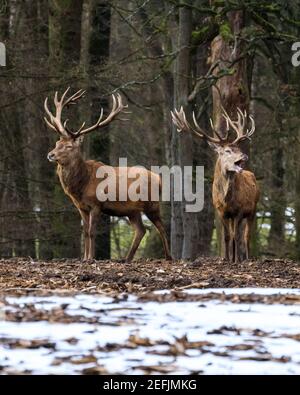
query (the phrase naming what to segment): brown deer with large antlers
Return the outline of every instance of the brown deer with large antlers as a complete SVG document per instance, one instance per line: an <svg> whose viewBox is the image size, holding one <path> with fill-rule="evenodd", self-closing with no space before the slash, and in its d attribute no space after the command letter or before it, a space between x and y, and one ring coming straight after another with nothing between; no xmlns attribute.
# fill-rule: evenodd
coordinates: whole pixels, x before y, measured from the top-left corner
<svg viewBox="0 0 300 395"><path fill-rule="evenodd" d="M84 136L93 131L109 124L127 107L122 102L121 95L112 95L113 105L110 113L104 120L102 108L98 121L92 126L85 128L85 123L75 132L70 130L67 126L67 120L62 122L62 111L67 105L75 104L86 93L82 89L67 98L68 88L63 94L59 101L57 91L54 97L54 103L56 110L56 114L51 113L48 106L48 97L45 101L44 106L48 118L44 118L47 125L59 135L60 139L56 142L56 146L48 155L49 161L57 163L57 171L60 181L65 193L70 197L80 214L83 222L84 238L84 260L92 260L95 256L95 241L96 229L99 218L102 213L120 217L127 217L135 230L133 242L126 258L127 263L131 261L145 233L145 228L140 214L145 213L158 230L163 243L166 259L171 260L167 239L160 213L160 205L158 200L151 200L150 191L147 199L132 201L128 196L128 190L135 179L128 176L130 170L139 168L113 167L91 160L84 161L80 147ZM101 174L110 174L112 170L117 177L113 180L116 191L116 199L103 201L98 199L97 194L100 182L107 177L98 178L97 173L100 167ZM146 190L151 191L151 183L156 184L157 188L161 189L160 176L147 170L138 170L138 176L150 187ZM125 177L127 182L119 183L120 179ZM125 195L125 199L119 199L119 195ZM125 185L126 190L119 189Z"/></svg>
<svg viewBox="0 0 300 395"><path fill-rule="evenodd" d="M238 144L245 140L250 140L255 130L255 125L253 117L249 116L251 123L251 128L247 130L247 113L238 109L237 114L237 120L233 121L224 109L222 114L226 122L226 133L224 137L214 127L212 120L210 120L211 126L215 137L209 135L199 126L193 112L193 127L187 120L182 106L180 111L171 112L173 121L179 131L190 131L198 137L206 140L210 146L217 152L218 158L215 167L212 193L214 206L218 213L222 222L225 251L225 259L232 261L237 263L249 258L250 236L253 221L255 217L256 207L259 197L259 190L255 176L252 172L243 169L244 164L248 159L247 155L242 152ZM235 132L236 138L230 142L229 137L229 131Z"/></svg>

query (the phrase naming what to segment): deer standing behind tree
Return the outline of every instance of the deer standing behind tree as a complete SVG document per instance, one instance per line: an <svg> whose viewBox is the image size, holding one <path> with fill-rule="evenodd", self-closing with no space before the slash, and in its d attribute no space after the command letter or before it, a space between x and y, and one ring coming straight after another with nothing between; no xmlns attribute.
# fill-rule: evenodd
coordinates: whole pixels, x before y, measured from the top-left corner
<svg viewBox="0 0 300 395"><path fill-rule="evenodd" d="M80 90L68 98L66 97L69 87L59 101L57 91L54 97L54 103L56 110L55 117L48 108L48 98L45 99L44 107L48 118L44 118L47 125L59 135L55 148L48 155L48 160L57 163L57 172L64 191L70 198L80 213L83 222L84 238L84 260L92 260L95 256L95 243L96 229L99 218L102 213L120 217L127 217L135 230L133 242L126 258L127 263L131 261L145 233L145 228L140 214L144 213L155 226L159 233L163 243L166 259L171 260L167 239L160 213L160 204L158 200L151 200L151 183L155 183L157 188L161 191L161 183L159 175L144 169L129 167L112 167L93 160L84 160L80 148L84 135L108 125L112 121L127 107L122 102L121 97L118 93L117 98L112 94L113 106L109 115L103 121L103 108L97 122L92 126L84 129L85 123L75 132L70 130L67 126L67 120L62 122L62 111L67 105L76 104L86 91ZM113 172L117 177L111 181L115 184L116 196L115 201L100 201L97 196L99 184L107 177L100 178L95 175L100 167L103 175ZM149 194L147 199L134 201L129 198L128 190L136 179L129 177L130 169L136 169L137 178L141 178L148 186L147 190ZM120 179L127 178L127 182L119 183ZM120 189L125 185L126 190ZM125 200L118 197L125 196Z"/></svg>
<svg viewBox="0 0 300 395"><path fill-rule="evenodd" d="M239 145L242 141L250 139L255 130L255 124L252 116L249 117L251 122L251 128L247 130L247 113L237 109L237 121L232 120L224 109L222 114L226 121L226 134L223 138L221 133L215 129L212 120L210 120L211 126L214 133L214 137L210 136L199 126L193 112L193 127L187 120L182 106L180 111L171 112L173 122L180 131L190 131L200 138L205 139L218 156L215 167L212 194L213 200L213 204L219 215L222 223L223 230L225 259L237 263L249 258L250 240L252 226L255 216L257 203L259 198L259 190L255 176L252 172L243 169L245 163L248 159L247 155L242 152ZM236 138L230 142L230 130L236 134Z"/></svg>

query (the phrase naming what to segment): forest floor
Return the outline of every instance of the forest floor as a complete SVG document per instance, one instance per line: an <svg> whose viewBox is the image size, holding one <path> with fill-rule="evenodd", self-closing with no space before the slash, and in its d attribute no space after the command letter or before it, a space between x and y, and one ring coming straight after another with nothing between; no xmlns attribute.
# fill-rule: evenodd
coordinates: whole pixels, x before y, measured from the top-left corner
<svg viewBox="0 0 300 395"><path fill-rule="evenodd" d="M164 260L138 260L128 264L117 261L98 261L86 263L71 259L47 261L35 261L29 258L0 259L0 375L13 374L230 374L300 374L300 335L299 328L300 306L300 264L292 261L276 259L249 260L240 264L231 264L218 258L200 257L193 262L179 261L170 263Z"/></svg>
<svg viewBox="0 0 300 395"><path fill-rule="evenodd" d="M74 259L64 259L49 261L35 261L29 258L0 259L0 293L21 294L25 292L50 293L57 289L62 293L83 292L87 293L108 292L118 293L123 292L137 293L165 289L185 290L191 288L242 288L247 287L300 288L300 263L288 260L274 259L251 260L238 264L229 263L219 258L205 257L200 257L192 262L181 261L169 262L162 260L137 260L129 264L118 261L97 261L90 263L84 263Z"/></svg>

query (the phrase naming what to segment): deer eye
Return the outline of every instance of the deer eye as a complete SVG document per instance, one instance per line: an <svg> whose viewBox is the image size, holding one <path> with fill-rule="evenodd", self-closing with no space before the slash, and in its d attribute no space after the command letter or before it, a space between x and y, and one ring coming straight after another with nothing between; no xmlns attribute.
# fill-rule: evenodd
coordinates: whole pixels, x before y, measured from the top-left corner
<svg viewBox="0 0 300 395"><path fill-rule="evenodd" d="M231 153L231 150L229 149L225 149L225 153Z"/></svg>

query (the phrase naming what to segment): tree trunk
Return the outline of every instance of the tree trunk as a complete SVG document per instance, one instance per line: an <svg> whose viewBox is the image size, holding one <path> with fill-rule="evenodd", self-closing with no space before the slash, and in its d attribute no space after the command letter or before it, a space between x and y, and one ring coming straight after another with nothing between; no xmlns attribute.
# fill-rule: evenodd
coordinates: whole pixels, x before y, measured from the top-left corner
<svg viewBox="0 0 300 395"><path fill-rule="evenodd" d="M227 13L228 22L224 22L227 32L229 28L231 33L228 38L228 36L217 35L211 43L211 62L213 66L218 61L218 65L214 70L214 75L217 76L229 69L229 74L218 79L215 85L212 89L213 105L213 120L217 130L224 136L226 129L226 124L225 120L222 116L222 105L230 116L235 119L238 106L242 111L246 110L248 113L249 107L249 80L248 59L243 53L243 41L239 39L240 34L245 22L245 17L243 11L232 11ZM222 245L221 226L217 216L216 223L219 252L224 257L224 246ZM249 154L249 147L246 143L242 149Z"/></svg>
<svg viewBox="0 0 300 395"><path fill-rule="evenodd" d="M190 44L192 28L192 12L190 7L181 7L179 13L179 35L178 44L179 52L176 63L175 86L175 108L185 107L188 114L189 112L188 103L187 99L190 92L191 58L190 51ZM174 202L172 214L174 215L173 226L173 230L178 242L178 237L182 231L182 237L180 241L180 258L187 259L192 259L196 257L198 236L197 229L197 216L195 213L186 211L186 206L187 202L183 196L182 202ZM193 167L193 141L191 133L183 133L179 134L173 127L174 140L178 142L178 153L180 166L183 172L185 166ZM180 208L177 213L177 203ZM192 178L188 181L192 183ZM179 233L176 228L179 227ZM190 4L190 0L186 3Z"/></svg>
<svg viewBox="0 0 300 395"><path fill-rule="evenodd" d="M71 0L60 2L54 0L49 1L49 44L50 66L50 74L56 77L52 79L55 90L61 91L66 88L65 83L67 80L69 85L71 85L73 92L74 86L73 80L78 68L78 64L80 60L81 40L82 0ZM54 257L79 257L81 254L81 220L79 214L70 201L65 195L61 187L53 186L54 205L55 209L59 208L63 212L54 214L51 223L52 232L55 236L52 246ZM72 117L74 120L79 116L77 106L72 106ZM54 134L48 130L47 133Z"/></svg>
<svg viewBox="0 0 300 395"><path fill-rule="evenodd" d="M268 242L268 250L277 255L282 256L284 252L285 238L285 218L286 200L284 190L284 175L285 173L283 165L283 157L284 153L279 139L277 139L272 155L271 198L271 204L270 208L271 216L271 224Z"/></svg>
<svg viewBox="0 0 300 395"><path fill-rule="evenodd" d="M110 5L98 0L95 3L93 12L92 25L93 28L91 36L90 47L90 63L93 67L104 63L109 59L110 45L110 29L111 9ZM101 216L101 217L96 238L96 249L95 253L96 259L110 259L111 254L110 237L110 216ZM90 154L94 159L109 163L110 154L110 149L109 126L106 129L101 131L101 133L90 136ZM106 98L98 99L101 94L96 87L92 90L94 98L91 106L92 116L92 122L96 122L99 115L99 108L103 107L106 112L109 110L109 105L111 105Z"/></svg>

